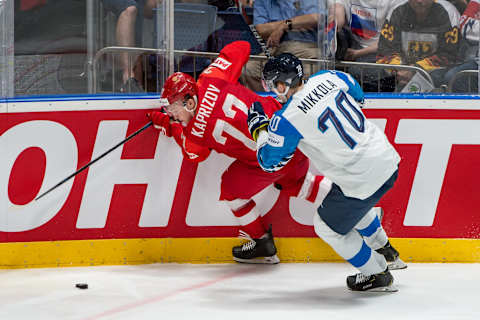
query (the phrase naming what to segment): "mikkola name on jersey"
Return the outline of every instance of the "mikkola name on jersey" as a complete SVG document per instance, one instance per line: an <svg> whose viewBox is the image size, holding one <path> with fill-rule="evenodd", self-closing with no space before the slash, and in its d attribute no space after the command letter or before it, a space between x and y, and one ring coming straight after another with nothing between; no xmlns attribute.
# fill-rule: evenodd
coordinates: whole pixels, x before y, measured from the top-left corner
<svg viewBox="0 0 480 320"><path fill-rule="evenodd" d="M303 112L307 113L319 100L323 98L327 95L335 88L337 88L337 85L328 79L324 82L322 82L318 85L307 95L301 100L301 104L296 106Z"/></svg>

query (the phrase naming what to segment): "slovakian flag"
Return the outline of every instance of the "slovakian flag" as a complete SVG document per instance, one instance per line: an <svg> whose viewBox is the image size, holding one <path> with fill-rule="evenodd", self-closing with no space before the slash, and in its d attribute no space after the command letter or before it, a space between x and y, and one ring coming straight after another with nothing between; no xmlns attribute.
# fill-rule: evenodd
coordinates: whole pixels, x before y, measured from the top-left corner
<svg viewBox="0 0 480 320"><path fill-rule="evenodd" d="M368 8L355 6L352 6L351 29L352 33L364 39L370 39L375 36L378 32L376 26L376 10L372 8Z"/></svg>

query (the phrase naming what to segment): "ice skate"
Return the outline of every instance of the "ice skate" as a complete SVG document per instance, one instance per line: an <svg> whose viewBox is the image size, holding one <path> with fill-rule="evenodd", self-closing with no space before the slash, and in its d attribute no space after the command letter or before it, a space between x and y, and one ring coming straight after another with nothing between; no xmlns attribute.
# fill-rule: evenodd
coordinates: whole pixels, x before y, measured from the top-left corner
<svg viewBox="0 0 480 320"><path fill-rule="evenodd" d="M248 234L241 232L241 237L246 239L249 241L241 245L233 247L232 251L233 257L235 261L243 263L260 264L276 264L280 262L279 258L276 254L277 252L276 247L274 243L271 225L266 234L261 238L256 239L252 239Z"/></svg>
<svg viewBox="0 0 480 320"><path fill-rule="evenodd" d="M361 273L347 277L347 285L350 290L355 291L383 292L395 292L399 290L393 285L393 277L387 268L384 272L368 276Z"/></svg>
<svg viewBox="0 0 480 320"><path fill-rule="evenodd" d="M407 268L407 265L399 258L399 254L397 250L391 246L390 242L388 240L385 246L381 248L376 250L376 251L384 256L387 262L388 268L390 270L396 270L403 269Z"/></svg>

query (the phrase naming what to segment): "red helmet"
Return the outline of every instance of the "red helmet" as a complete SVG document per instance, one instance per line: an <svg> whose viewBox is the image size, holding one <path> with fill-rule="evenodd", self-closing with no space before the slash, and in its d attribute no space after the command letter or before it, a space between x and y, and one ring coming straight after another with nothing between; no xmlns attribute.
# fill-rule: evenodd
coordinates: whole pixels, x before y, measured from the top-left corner
<svg viewBox="0 0 480 320"><path fill-rule="evenodd" d="M161 96L162 99L167 99L169 104L171 104L180 99L184 99L187 94L191 97L197 96L198 89L194 78L187 74L180 72L176 72L169 76L164 84L163 89Z"/></svg>

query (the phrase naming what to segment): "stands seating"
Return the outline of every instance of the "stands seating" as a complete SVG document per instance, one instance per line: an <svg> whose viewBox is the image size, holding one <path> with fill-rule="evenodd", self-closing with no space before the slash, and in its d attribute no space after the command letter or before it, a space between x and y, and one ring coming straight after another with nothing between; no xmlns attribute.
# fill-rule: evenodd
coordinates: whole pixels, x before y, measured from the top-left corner
<svg viewBox="0 0 480 320"><path fill-rule="evenodd" d="M241 12L239 12L237 8L229 8L229 10L218 12L218 19L224 23L222 27L215 32L215 52L219 52L222 48L233 41L240 40L248 41L251 45L251 55L255 55L262 52L261 46L260 46Z"/></svg>
<svg viewBox="0 0 480 320"><path fill-rule="evenodd" d="M174 8L174 50L187 50L204 52L211 51L211 35L213 35L216 26L217 8L214 6L206 4L186 3L175 3ZM183 57L180 63L182 72L191 73L198 72L210 64L210 59L200 59L194 64L192 59L188 57ZM155 16L155 34L154 39L156 39L155 48L163 48L161 26L157 21L163 21L164 12L162 8L157 8Z"/></svg>
<svg viewBox="0 0 480 320"><path fill-rule="evenodd" d="M448 92L459 93L457 92L466 93L478 93L478 84L479 70L463 70L457 73L450 81L448 85ZM461 88L459 91L459 87Z"/></svg>

